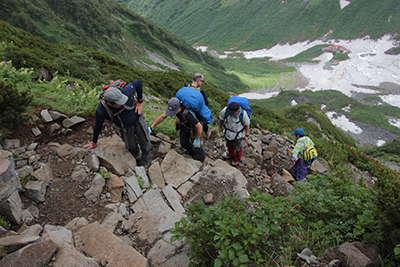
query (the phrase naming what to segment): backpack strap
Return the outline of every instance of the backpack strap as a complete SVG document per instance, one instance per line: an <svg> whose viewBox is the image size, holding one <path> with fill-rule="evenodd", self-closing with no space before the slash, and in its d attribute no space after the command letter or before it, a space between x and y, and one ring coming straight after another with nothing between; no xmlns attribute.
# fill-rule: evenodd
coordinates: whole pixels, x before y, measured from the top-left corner
<svg viewBox="0 0 400 267"><path fill-rule="evenodd" d="M102 100L100 101L102 105L105 109L107 113L110 118L110 122L114 122L113 121L115 117L116 116L120 114L124 109L124 108L115 113L113 113L113 112L108 105L104 99L100 99ZM123 122L120 119L121 123ZM122 106L123 107L126 105ZM123 125L122 126L123 128Z"/></svg>
<svg viewBox="0 0 400 267"><path fill-rule="evenodd" d="M235 137L235 141L236 140L239 134L244 131L245 127L243 123L243 119L244 113L243 109L241 109L241 112L239 116L239 120L243 127L240 131L238 131ZM228 117L228 115L226 111L225 113L225 117L224 126L225 132L223 137L225 138L226 132L226 131L230 131L233 132L232 130L226 127L226 120Z"/></svg>

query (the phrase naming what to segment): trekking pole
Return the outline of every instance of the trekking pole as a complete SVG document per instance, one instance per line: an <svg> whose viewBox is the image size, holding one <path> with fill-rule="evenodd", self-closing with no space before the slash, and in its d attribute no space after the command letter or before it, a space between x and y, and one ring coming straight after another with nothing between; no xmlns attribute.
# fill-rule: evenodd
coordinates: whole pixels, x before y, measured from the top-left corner
<svg viewBox="0 0 400 267"><path fill-rule="evenodd" d="M157 135L153 132L152 131L151 135L161 140L162 141L166 142L170 144L178 147L179 146L163 138L156 136Z"/></svg>

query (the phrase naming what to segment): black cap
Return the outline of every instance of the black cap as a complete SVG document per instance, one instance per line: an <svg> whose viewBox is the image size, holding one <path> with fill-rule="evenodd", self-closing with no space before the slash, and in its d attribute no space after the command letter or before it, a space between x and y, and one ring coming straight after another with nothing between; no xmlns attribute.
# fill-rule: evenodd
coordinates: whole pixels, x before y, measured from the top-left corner
<svg viewBox="0 0 400 267"><path fill-rule="evenodd" d="M226 111L228 115L232 115L236 113L239 109L240 108L240 104L238 102L232 101L228 106L226 110Z"/></svg>

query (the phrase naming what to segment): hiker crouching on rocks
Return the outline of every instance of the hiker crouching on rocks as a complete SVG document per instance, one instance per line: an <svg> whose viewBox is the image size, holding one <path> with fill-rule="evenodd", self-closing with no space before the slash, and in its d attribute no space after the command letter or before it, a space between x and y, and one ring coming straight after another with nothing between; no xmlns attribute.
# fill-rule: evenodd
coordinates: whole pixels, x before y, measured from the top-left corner
<svg viewBox="0 0 400 267"><path fill-rule="evenodd" d="M297 128L293 133L292 131L292 135L294 135L297 141L293 150L293 159L294 161L292 174L294 179L297 181L302 181L304 180L307 173L307 170L309 166L306 162L303 157L303 154L305 149L308 144L314 146L313 142L309 137L305 136L304 137L305 133L302 128Z"/></svg>
<svg viewBox="0 0 400 267"><path fill-rule="evenodd" d="M245 110L243 110L238 102L233 101L226 107L220 112L219 119L219 130L221 133L224 129L224 136L226 140L226 144L228 148L228 154L223 158L228 159L234 159L232 163L233 167L234 166L238 165L242 157L244 144L248 139L250 127L250 120Z"/></svg>
<svg viewBox="0 0 400 267"><path fill-rule="evenodd" d="M164 113L159 116L149 128L149 132L151 133L155 127L163 121L168 117L172 117L176 115L180 121L176 126L177 130L180 130L180 143L183 148L185 148L192 157L202 162L204 161L205 157L205 152L201 145L201 135L203 130L203 126L200 120L196 116L194 112L184 107L179 99L173 96L168 103L168 107Z"/></svg>
<svg viewBox="0 0 400 267"><path fill-rule="evenodd" d="M99 135L101 131L103 123L107 119L115 124L116 128L120 130L121 136L126 145L127 148L138 161L138 165L148 167L151 162L151 143L147 126L142 114L141 116L143 105L143 95L142 84L140 80L137 80L120 89L115 87L111 87L104 91L104 96L96 110L96 121L93 135L93 139L89 144L85 145L85 148L96 148ZM132 103L131 98L137 92L138 99L135 105ZM139 160L140 150L143 152Z"/></svg>

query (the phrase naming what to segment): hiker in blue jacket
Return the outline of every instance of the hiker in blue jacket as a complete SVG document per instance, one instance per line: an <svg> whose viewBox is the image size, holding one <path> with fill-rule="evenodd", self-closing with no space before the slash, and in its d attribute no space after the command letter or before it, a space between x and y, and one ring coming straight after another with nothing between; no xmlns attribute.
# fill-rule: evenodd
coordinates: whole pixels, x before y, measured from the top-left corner
<svg viewBox="0 0 400 267"><path fill-rule="evenodd" d="M301 128L297 128L293 133L292 131L292 135L294 135L297 141L293 150L293 159L294 161L292 174L294 179L297 181L303 181L305 178L309 164L307 164L303 157L304 151L307 145L310 144L310 145L314 145L313 141L308 137L303 135L305 135L305 131Z"/></svg>
<svg viewBox="0 0 400 267"><path fill-rule="evenodd" d="M191 85L189 86L193 88L194 88L199 91L202 95L204 99L206 107L207 106L209 106L209 102L204 91L201 87L201 86L204 82L204 77L201 73L197 73L193 76L193 80Z"/></svg>
<svg viewBox="0 0 400 267"><path fill-rule="evenodd" d="M167 109L164 113L159 116L149 128L149 132L151 133L155 127L163 121L168 117L172 117L176 115L180 121L177 126L177 130L180 130L180 143L182 147L186 149L191 156L198 160L202 162L205 160L205 152L201 145L201 135L203 130L203 126L200 120L196 116L195 112L192 111L183 106L181 102L178 98L174 97L169 100Z"/></svg>
<svg viewBox="0 0 400 267"><path fill-rule="evenodd" d="M120 89L115 87L111 87L104 91L104 98L99 104L96 110L96 121L92 141L85 145L86 148L96 148L98 139L105 119L113 122L114 126L120 131L122 139L125 143L127 148L138 161L138 165L148 167L151 162L151 144L147 125L142 115L143 101L143 95L142 84L140 80L137 80ZM136 92L138 99L136 103L132 103L131 98ZM140 149L143 153L139 159Z"/></svg>
<svg viewBox="0 0 400 267"><path fill-rule="evenodd" d="M196 73L193 77L193 80L191 85L188 86L192 88L193 88L200 92L202 95L206 106L209 107L209 102L207 97L204 91L201 87L201 86L204 82L204 75L200 73ZM211 132L209 129L207 124L203 124L203 130L205 133L207 138L209 138L211 134Z"/></svg>
<svg viewBox="0 0 400 267"><path fill-rule="evenodd" d="M228 149L228 154L223 158L228 159L233 159L232 165L234 166L238 165L242 157L244 144L248 141L250 126L250 119L245 110L241 108L240 104L238 102L232 101L228 106L221 110L219 117L219 131L222 132L224 128L224 136L226 140L226 144Z"/></svg>

